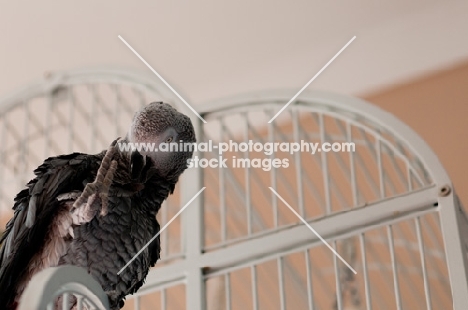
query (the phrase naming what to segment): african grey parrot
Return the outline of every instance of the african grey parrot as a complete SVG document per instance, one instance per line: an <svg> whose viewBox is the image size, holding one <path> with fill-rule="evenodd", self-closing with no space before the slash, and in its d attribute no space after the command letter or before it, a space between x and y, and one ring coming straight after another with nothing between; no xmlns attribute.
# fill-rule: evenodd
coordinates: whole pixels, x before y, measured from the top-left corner
<svg viewBox="0 0 468 310"><path fill-rule="evenodd" d="M142 286L150 268L160 258L160 241L158 236L119 276L119 271L147 242L159 232L160 227L155 217L163 201L173 192L179 177L187 167L187 162L192 156L192 150L167 152L133 151L121 151L118 146L124 143L154 143L156 148L164 143L195 143L195 133L190 119L166 103L156 102L145 107L135 114L132 124L125 138L112 143L108 150L94 155L78 153L48 158L34 171L36 176L15 198L14 215L7 225L6 230L0 241L0 309L14 309L28 282L35 273L48 267L67 264L83 267L100 283L108 296L111 309L121 309L126 295L134 293Z"/></svg>

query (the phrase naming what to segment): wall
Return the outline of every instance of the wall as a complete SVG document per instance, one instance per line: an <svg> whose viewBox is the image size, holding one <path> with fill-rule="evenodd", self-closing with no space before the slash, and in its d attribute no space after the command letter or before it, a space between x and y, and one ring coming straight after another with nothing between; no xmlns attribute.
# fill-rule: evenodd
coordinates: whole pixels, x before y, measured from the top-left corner
<svg viewBox="0 0 468 310"><path fill-rule="evenodd" d="M389 88L383 91L365 96L366 99L398 117L417 132L430 146L438 156L452 180L459 196L464 206L468 207L468 193L466 189L468 184L468 123L467 119L468 105L468 61L446 70L440 71L426 77L407 83Z"/></svg>

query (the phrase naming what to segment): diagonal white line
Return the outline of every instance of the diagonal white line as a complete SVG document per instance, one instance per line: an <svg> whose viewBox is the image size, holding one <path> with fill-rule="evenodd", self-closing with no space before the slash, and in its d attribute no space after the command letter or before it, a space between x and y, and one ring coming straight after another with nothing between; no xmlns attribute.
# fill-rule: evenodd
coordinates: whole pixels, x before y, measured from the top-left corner
<svg viewBox="0 0 468 310"><path fill-rule="evenodd" d="M270 123L282 112L287 108L289 104L295 100L303 91L303 90L309 86L311 82L312 82L330 65L342 52L353 42L356 37L355 35L354 37L328 62L325 65L317 74L313 76L311 80L308 81L306 85L303 86L295 96L291 98L281 110L267 123Z"/></svg>
<svg viewBox="0 0 468 310"><path fill-rule="evenodd" d="M140 251L136 253L132 259L116 274L118 275L132 263L136 258L138 256L148 247L150 243L154 241L175 219L178 215L179 215L189 206L191 202L197 198L206 187L203 187L194 197L190 199L184 207L180 209L174 217L170 219L166 225L149 241L143 247Z"/></svg>
<svg viewBox="0 0 468 310"><path fill-rule="evenodd" d="M191 109L193 113L195 113L197 117L205 123L208 123L190 106L182 96L180 96L178 92L174 89L172 87L161 75L157 72L144 60L142 56L141 57L137 51L128 43L119 35L118 34L118 38L136 55L153 73L171 90L187 107Z"/></svg>
<svg viewBox="0 0 468 310"><path fill-rule="evenodd" d="M311 227L307 221L300 216L280 195L271 187L268 188L292 211L309 229L327 246L344 264L355 274L357 274L357 272L339 255L322 237Z"/></svg>

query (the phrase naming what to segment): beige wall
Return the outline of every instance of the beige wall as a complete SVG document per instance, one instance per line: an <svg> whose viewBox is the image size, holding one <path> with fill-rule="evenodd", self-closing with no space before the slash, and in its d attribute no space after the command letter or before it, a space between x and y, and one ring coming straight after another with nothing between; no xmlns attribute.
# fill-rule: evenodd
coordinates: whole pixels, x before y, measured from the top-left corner
<svg viewBox="0 0 468 310"><path fill-rule="evenodd" d="M396 116L411 127L425 140L438 156L451 178L464 206L468 208L468 193L467 189L468 181L468 122L467 118L468 110L468 61L457 66L438 72L426 77L398 86L394 86L384 91L365 96L366 99Z"/></svg>

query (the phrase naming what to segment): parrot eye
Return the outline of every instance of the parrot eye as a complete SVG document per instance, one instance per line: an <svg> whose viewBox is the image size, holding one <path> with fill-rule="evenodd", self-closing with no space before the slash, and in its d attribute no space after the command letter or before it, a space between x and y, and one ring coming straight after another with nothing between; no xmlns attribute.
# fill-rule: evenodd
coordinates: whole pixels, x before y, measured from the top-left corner
<svg viewBox="0 0 468 310"><path fill-rule="evenodd" d="M173 141L173 137L172 136L168 137L165 141L167 143L169 143Z"/></svg>

